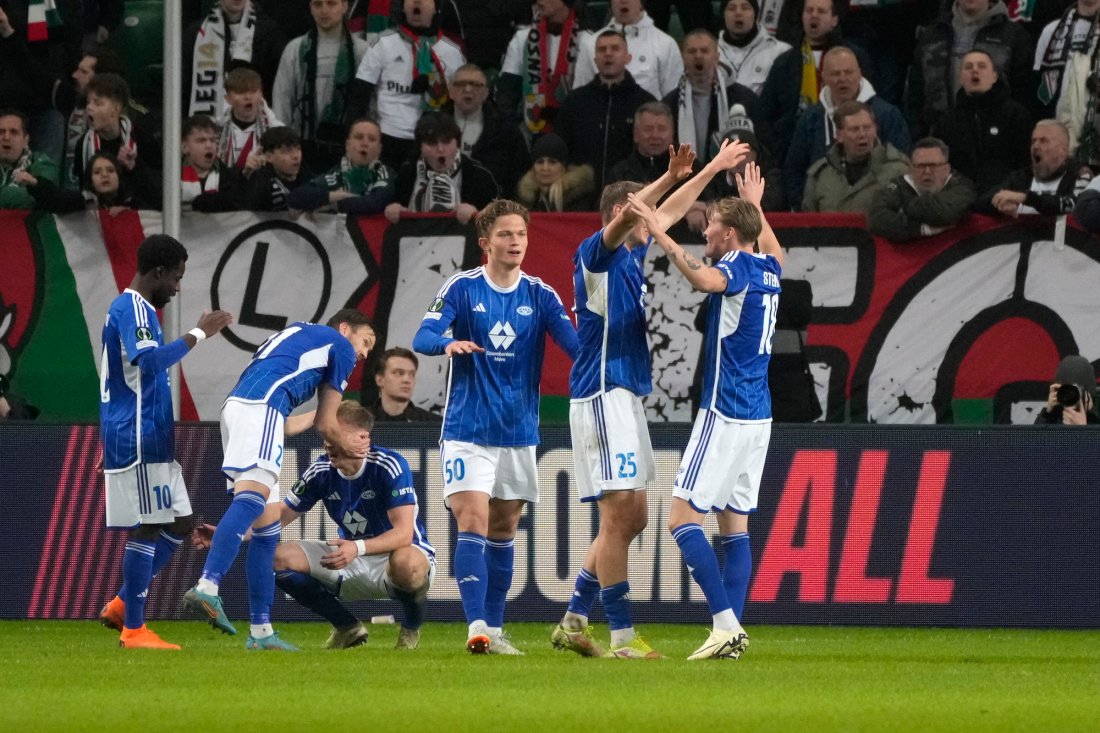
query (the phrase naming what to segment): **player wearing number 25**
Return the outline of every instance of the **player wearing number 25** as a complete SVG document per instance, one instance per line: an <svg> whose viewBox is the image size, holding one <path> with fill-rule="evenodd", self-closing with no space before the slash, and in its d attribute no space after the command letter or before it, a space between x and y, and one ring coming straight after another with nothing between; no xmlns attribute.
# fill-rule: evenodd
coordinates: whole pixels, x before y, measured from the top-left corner
<svg viewBox="0 0 1100 733"><path fill-rule="evenodd" d="M467 647L471 653L519 654L503 633L504 605L513 576L514 538L525 502L538 502L536 447L539 441L538 422L539 388L547 333L573 359L578 347L576 331L557 293L549 285L520 271L527 248L528 210L514 201L497 199L489 203L477 216L479 243L487 258L486 265L449 277L430 306L413 341L413 349L423 354L451 356L449 386L441 443L445 501L456 519L458 535L452 563L469 629Z"/></svg>
<svg viewBox="0 0 1100 733"><path fill-rule="evenodd" d="M99 614L104 624L121 632L120 645L124 648L180 649L177 645L166 643L144 626L144 607L151 578L166 564L193 526L192 511L179 464L174 460L174 419L167 369L182 359L199 341L214 335L231 322L233 316L221 310L202 314L195 329L166 345L156 311L164 307L179 291L188 255L182 244L167 235L155 235L144 240L137 250L138 270L129 287L112 301L102 333L100 427L106 490L106 521L108 528L131 531L123 556L123 587Z"/></svg>

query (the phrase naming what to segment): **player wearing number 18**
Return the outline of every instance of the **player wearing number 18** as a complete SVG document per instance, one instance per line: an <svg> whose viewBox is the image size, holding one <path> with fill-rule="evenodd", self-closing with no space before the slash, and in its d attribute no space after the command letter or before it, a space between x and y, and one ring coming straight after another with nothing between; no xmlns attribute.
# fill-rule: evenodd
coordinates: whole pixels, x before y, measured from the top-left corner
<svg viewBox="0 0 1100 733"><path fill-rule="evenodd" d="M714 264L708 268L669 238L646 203L632 197L631 206L646 222L655 241L695 289L710 293L704 342L705 368L701 405L675 481L668 525L693 577L703 591L714 620L710 638L688 659L739 658L749 643L740 621L751 568L748 538L748 515L755 510L770 436L771 408L767 378L778 303L783 252L760 207L765 184L756 165L751 162L737 179L740 198L725 198L707 207L706 255ZM725 568L720 568L713 549L700 524L701 517L712 510L716 512L725 555ZM759 254L753 251L758 240Z"/></svg>
<svg viewBox="0 0 1100 733"><path fill-rule="evenodd" d="M520 271L527 248L528 211L518 203L500 199L490 202L478 215L479 244L488 257L485 266L457 273L447 280L430 306L412 343L416 352L451 356L449 388L441 441L445 501L455 517L459 531L452 564L469 628L467 647L471 653L519 654L503 633L504 606L513 575L514 539L525 502L538 502L535 450L539 440L538 423L539 389L547 333L573 359L577 350L577 335L557 293L547 284Z"/></svg>

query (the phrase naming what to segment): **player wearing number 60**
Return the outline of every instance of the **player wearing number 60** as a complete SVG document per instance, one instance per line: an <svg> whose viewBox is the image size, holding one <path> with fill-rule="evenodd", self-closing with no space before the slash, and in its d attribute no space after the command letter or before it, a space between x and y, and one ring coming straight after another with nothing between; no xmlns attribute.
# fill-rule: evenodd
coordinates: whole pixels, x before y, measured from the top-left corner
<svg viewBox="0 0 1100 733"><path fill-rule="evenodd" d="M513 576L514 538L525 503L538 501L535 447L539 443L538 422L539 386L547 333L573 359L577 350L577 335L557 293L540 280L520 271L527 247L528 211L521 204L500 199L490 202L477 216L479 243L487 258L486 265L456 274L447 280L430 306L413 341L413 348L422 354L451 356L448 395L442 432L441 451L447 505L455 517L459 532L452 562L469 628L467 647L471 653L520 654L503 633L504 605Z"/></svg>
<svg viewBox="0 0 1100 733"><path fill-rule="evenodd" d="M667 236L649 205L631 196L631 207L646 223L654 240L695 289L710 293L704 342L705 366L701 405L675 481L668 525L692 575L704 593L714 621L710 637L688 659L739 658L749 643L740 621L751 569L747 516L756 509L760 482L770 437L771 407L767 378L779 296L783 251L760 206L765 184L756 165L751 162L737 179L740 198L725 198L707 208L706 255L715 265L707 267ZM725 568L720 568L713 549L699 522L711 510L716 512L725 555Z"/></svg>
<svg viewBox="0 0 1100 733"><path fill-rule="evenodd" d="M193 526L192 510L179 465L174 459L174 422L167 370L202 340L216 334L233 320L230 314L221 310L202 314L195 329L165 346L156 310L165 306L179 291L188 254L180 242L166 235L153 235L142 242L137 251L138 269L129 287L111 303L102 333L100 428L106 489L106 522L109 529L131 530L123 555L123 586L99 615L105 626L121 631L120 646L126 648L180 649L177 645L166 643L144 625L144 607L151 578L167 563Z"/></svg>

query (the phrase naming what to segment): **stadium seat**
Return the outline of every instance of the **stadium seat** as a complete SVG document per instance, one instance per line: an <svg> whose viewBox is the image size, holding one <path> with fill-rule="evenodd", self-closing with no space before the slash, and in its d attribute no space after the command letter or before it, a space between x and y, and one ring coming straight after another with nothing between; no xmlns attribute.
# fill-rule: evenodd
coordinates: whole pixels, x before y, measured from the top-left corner
<svg viewBox="0 0 1100 733"><path fill-rule="evenodd" d="M127 68L128 80L135 98L159 97L161 80L163 76L163 3L158 0L131 0L124 5L123 20L110 39L111 44L120 55Z"/></svg>

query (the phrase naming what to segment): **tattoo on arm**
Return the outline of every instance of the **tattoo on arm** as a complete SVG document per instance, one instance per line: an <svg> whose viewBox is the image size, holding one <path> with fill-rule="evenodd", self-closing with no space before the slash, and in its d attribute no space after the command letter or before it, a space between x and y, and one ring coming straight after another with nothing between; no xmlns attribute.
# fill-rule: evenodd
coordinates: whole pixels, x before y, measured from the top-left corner
<svg viewBox="0 0 1100 733"><path fill-rule="evenodd" d="M691 271L698 270L702 268L702 263L698 260L689 254L685 253L685 262Z"/></svg>

